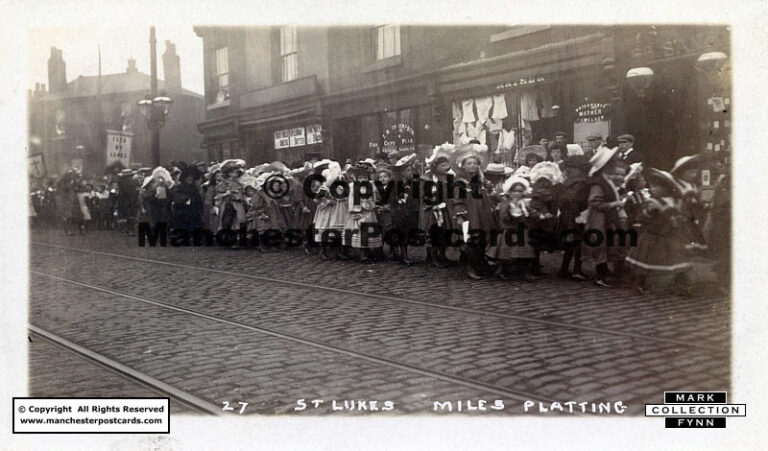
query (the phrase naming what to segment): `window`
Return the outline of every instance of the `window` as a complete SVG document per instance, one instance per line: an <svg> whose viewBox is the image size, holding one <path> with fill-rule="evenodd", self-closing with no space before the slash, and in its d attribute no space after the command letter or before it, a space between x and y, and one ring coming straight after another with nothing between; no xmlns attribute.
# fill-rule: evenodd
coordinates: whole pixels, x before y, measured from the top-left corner
<svg viewBox="0 0 768 451"><path fill-rule="evenodd" d="M297 31L295 26L285 26L280 29L280 54L282 62L282 81L285 82L298 78L297 57Z"/></svg>
<svg viewBox="0 0 768 451"><path fill-rule="evenodd" d="M229 99L230 95L229 90L229 80L228 57L228 48L224 47L216 50L215 60L216 58L216 72L215 76L216 84L216 94L215 103L221 103Z"/></svg>
<svg viewBox="0 0 768 451"><path fill-rule="evenodd" d="M375 27L374 32L374 38L376 55L376 59L380 60L400 55L401 53L400 30L400 25L383 25Z"/></svg>

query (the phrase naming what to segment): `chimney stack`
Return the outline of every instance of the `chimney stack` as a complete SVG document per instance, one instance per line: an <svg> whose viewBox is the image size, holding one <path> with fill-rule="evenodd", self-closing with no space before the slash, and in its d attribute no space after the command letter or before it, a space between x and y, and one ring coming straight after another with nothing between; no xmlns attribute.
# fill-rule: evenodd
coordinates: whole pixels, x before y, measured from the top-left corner
<svg viewBox="0 0 768 451"><path fill-rule="evenodd" d="M165 90L168 92L181 92L180 59L176 52L175 44L174 44L169 40L165 40L166 49L163 55L163 63L165 83Z"/></svg>
<svg viewBox="0 0 768 451"><path fill-rule="evenodd" d="M128 65L126 71L128 73L133 73L137 72L136 64L136 60L132 57L131 56L128 60Z"/></svg>
<svg viewBox="0 0 768 451"><path fill-rule="evenodd" d="M48 61L48 82L51 93L58 93L66 91L67 84L66 79L66 65L63 59L62 50L52 47L51 48L50 57Z"/></svg>

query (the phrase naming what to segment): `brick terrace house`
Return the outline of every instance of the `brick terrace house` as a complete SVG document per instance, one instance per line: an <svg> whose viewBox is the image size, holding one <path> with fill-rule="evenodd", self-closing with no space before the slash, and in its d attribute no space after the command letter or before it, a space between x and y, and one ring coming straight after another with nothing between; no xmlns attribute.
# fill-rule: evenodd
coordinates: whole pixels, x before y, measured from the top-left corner
<svg viewBox="0 0 768 451"><path fill-rule="evenodd" d="M728 111L712 112L710 97L729 98L730 74L721 70L720 81L704 75L696 60L707 51L728 51L728 31L725 27L629 26L431 26L383 25L346 27L194 27L204 44L205 86L205 120L198 124L209 159L242 158L253 164L279 159L293 165L314 155L344 160L416 151L425 156L434 145L469 135L486 143L503 162L517 149L564 130L571 141L587 145L585 137L596 131L604 137L628 132L636 135L636 147L646 154L650 163L668 168L677 157L711 148L712 127L719 126L718 147L729 146L724 124L730 124ZM636 66L652 67L656 75L648 89L639 93L630 88L625 72Z"/></svg>
<svg viewBox="0 0 768 451"><path fill-rule="evenodd" d="M29 117L30 155L42 154L48 176L59 176L69 167L81 165L86 176L102 175L106 164L106 130L116 130L132 134L131 164L148 167L151 163L150 148L150 133L136 104L149 93L150 76L137 70L134 59L129 59L125 72L98 76L80 76L68 82L62 49L51 48L51 54L48 64L49 76L48 87L38 83L29 95ZM167 41L163 60L166 80L158 80L158 88L173 99L173 107L161 132L161 160L163 164L175 160L191 161L205 159L201 146L202 137L195 125L203 119L204 99L200 94L182 88L178 57L173 44Z"/></svg>

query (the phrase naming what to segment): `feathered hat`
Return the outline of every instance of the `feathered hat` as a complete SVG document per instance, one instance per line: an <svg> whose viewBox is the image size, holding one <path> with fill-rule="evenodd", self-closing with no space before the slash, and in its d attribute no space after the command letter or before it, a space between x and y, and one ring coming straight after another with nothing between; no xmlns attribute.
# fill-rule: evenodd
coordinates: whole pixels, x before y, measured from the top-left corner
<svg viewBox="0 0 768 451"><path fill-rule="evenodd" d="M425 163L430 166L434 164L439 159L445 159L446 161L450 161L451 156L457 147L447 142L443 144L434 148L431 155L425 159Z"/></svg>
<svg viewBox="0 0 768 451"><path fill-rule="evenodd" d="M530 179L530 174L531 168L527 166L523 165L521 166L520 166L515 170L513 174L514 176L518 176Z"/></svg>
<svg viewBox="0 0 768 451"><path fill-rule="evenodd" d="M263 163L247 170L245 173L255 177L268 170L269 165L267 163Z"/></svg>
<svg viewBox="0 0 768 451"><path fill-rule="evenodd" d="M244 171L246 166L246 162L241 159L228 159L221 163L221 171L225 173L232 170L240 170Z"/></svg>
<svg viewBox="0 0 768 451"><path fill-rule="evenodd" d="M286 173L290 172L290 168L287 167L283 162L279 161L274 161L267 166L267 170L270 171L282 174L286 174Z"/></svg>
<svg viewBox="0 0 768 451"><path fill-rule="evenodd" d="M544 178L550 181L553 185L561 183L564 181L563 175L558 164L550 161L545 161L537 164L531 169L531 180L534 184L540 179Z"/></svg>
<svg viewBox="0 0 768 451"><path fill-rule="evenodd" d="M167 187L170 188L174 185L173 179L170 174L168 170L163 167L159 166L152 171L151 175L145 178L142 184L142 187L146 187L153 179L158 178L162 179L166 184Z"/></svg>
<svg viewBox="0 0 768 451"><path fill-rule="evenodd" d="M514 185L518 184L522 184L525 189L525 194L531 193L531 185L529 181L521 176L513 175L507 179L502 186L504 193L508 193Z"/></svg>
<svg viewBox="0 0 768 451"><path fill-rule="evenodd" d="M238 180L245 190L245 188L250 187L254 189L258 189L257 177L246 172L246 173L241 176Z"/></svg>
<svg viewBox="0 0 768 451"><path fill-rule="evenodd" d="M478 144L467 144L455 148L451 155L450 161L451 167L455 170L462 168L465 161L470 158L474 158L478 161L480 168L484 168L485 166L488 148L486 145Z"/></svg>
<svg viewBox="0 0 768 451"><path fill-rule="evenodd" d="M323 170L321 174L325 180L323 183L326 187L330 187L331 184L342 176L342 172L339 163L331 161L326 169Z"/></svg>

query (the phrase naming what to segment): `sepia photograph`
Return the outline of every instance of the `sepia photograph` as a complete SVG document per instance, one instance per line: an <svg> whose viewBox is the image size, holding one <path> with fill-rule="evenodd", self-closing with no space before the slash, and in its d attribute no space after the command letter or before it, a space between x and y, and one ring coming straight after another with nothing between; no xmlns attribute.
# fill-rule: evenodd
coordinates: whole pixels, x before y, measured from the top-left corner
<svg viewBox="0 0 768 451"><path fill-rule="evenodd" d="M25 197L11 214L25 214L27 298L24 303L26 392L13 393L13 434L171 434L136 442L126 449L198 449L174 442L176 422L226 421L366 420L494 421L495 426L535 420L540 433L559 420L574 428L586 420L644 422L649 430L733 428L746 421L748 396L735 388L734 343L735 316L732 195L733 175L734 38L731 23L677 21L549 23L422 23L411 21L294 24L284 20L216 25L203 20L151 21L83 26L56 23L26 27L26 73L17 82L26 99L18 122L25 133ZM393 442L382 449L404 449L416 445Z"/></svg>

